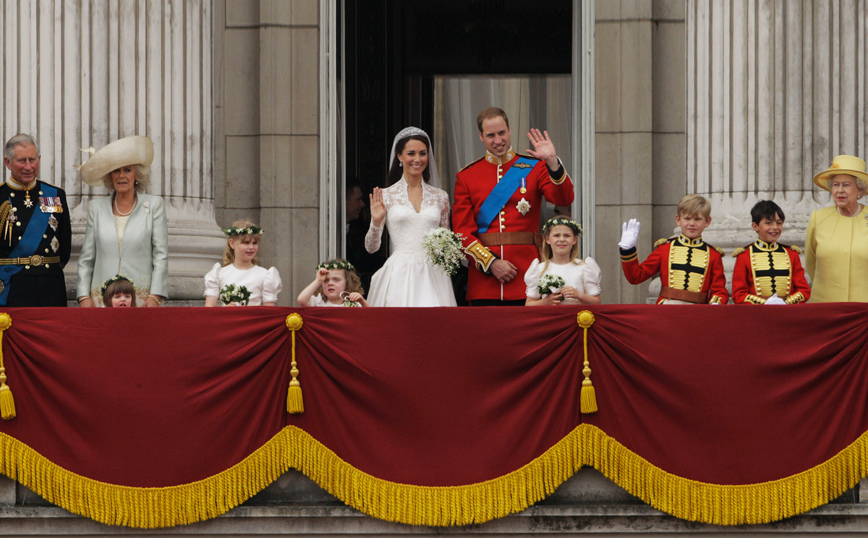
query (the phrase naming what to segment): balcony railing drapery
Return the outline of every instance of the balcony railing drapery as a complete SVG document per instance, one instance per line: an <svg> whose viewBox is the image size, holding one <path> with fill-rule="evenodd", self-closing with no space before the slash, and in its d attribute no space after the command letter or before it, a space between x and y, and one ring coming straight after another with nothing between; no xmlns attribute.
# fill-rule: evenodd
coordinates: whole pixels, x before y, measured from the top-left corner
<svg viewBox="0 0 868 538"><path fill-rule="evenodd" d="M479 523L520 511L548 495L582 466L591 466L650 505L683 519L719 524L761 523L786 518L831 501L868 474L868 304L828 304L787 307L725 306L664 307L603 305L598 307L361 309L321 308L5 309L12 323L0 337L7 385L14 397L14 418L5 404L0 422L0 470L59 506L103 523L149 528L190 523L219 516L266 487L289 468L297 468L342 501L374 517L411 524L447 526ZM597 412L587 405L593 389ZM303 413L287 411L303 402Z"/></svg>

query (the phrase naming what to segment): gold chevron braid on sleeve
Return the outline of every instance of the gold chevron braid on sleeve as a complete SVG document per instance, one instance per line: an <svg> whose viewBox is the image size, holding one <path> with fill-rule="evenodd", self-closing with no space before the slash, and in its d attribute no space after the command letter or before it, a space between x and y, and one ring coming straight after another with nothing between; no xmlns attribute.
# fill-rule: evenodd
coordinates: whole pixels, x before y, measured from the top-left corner
<svg viewBox="0 0 868 538"><path fill-rule="evenodd" d="M757 296L752 294L748 294L745 298L745 302L748 302L757 305L763 305L766 303L766 299Z"/></svg>
<svg viewBox="0 0 868 538"><path fill-rule="evenodd" d="M802 292L796 292L796 293L788 296L784 301L789 305L797 304L806 300Z"/></svg>
<svg viewBox="0 0 868 538"><path fill-rule="evenodd" d="M495 258L494 254L487 248L477 241L476 240L464 249L465 254L470 255L481 270L487 271Z"/></svg>

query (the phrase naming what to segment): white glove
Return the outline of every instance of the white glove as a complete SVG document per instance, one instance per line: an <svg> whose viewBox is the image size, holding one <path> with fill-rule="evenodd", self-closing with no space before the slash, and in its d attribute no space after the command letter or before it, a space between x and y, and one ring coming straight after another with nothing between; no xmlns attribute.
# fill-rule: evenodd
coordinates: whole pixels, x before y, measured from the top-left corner
<svg viewBox="0 0 868 538"><path fill-rule="evenodd" d="M636 219L631 219L627 222L623 223L622 228L622 234L621 239L618 245L621 249L627 250L636 246L640 228L640 222Z"/></svg>
<svg viewBox="0 0 868 538"><path fill-rule="evenodd" d="M765 305L786 305L786 302L781 298L777 295L773 295L766 299Z"/></svg>

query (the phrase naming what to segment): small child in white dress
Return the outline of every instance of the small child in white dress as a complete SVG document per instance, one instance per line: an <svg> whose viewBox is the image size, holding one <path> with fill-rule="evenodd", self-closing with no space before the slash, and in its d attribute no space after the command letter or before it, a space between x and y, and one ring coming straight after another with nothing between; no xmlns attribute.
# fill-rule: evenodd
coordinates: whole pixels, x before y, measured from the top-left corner
<svg viewBox="0 0 868 538"><path fill-rule="evenodd" d="M236 289L245 288L250 294L246 306L274 306L282 286L280 275L276 268L272 267L268 269L259 266L259 239L263 230L248 220L239 220L223 231L228 238L222 264L218 262L205 276L205 306L218 306L222 291L229 285L234 285ZM237 301L230 301L225 306L242 306L245 304Z"/></svg>
<svg viewBox="0 0 868 538"><path fill-rule="evenodd" d="M298 296L298 302L301 307L317 306L340 307L368 307L369 305L363 296L364 290L361 285L360 279L351 263L340 259L326 261L319 265L314 279Z"/></svg>
<svg viewBox="0 0 868 538"><path fill-rule="evenodd" d="M572 305L583 304L601 304L600 292L601 269L591 257L582 260L579 256L578 238L581 234L581 226L571 219L564 217L556 217L545 222L542 230L545 240L542 262L534 260L525 274L526 292L526 305L538 306L564 304ZM538 289L539 280L546 275L558 275L566 282L560 289L554 289L548 294L542 294Z"/></svg>

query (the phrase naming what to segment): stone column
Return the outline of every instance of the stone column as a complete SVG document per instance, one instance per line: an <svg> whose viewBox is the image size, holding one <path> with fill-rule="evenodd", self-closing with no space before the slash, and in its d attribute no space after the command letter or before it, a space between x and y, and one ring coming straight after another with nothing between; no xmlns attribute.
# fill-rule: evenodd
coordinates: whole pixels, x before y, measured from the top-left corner
<svg viewBox="0 0 868 538"><path fill-rule="evenodd" d="M320 169L327 166L320 154L320 93L319 44L323 0L262 1L256 0L215 0L214 61L215 68L214 99L214 134L219 151L215 156L216 207L218 223L227 226L238 218L250 218L261 224L265 230L261 245L261 264L278 268L284 288L278 297L278 306L292 306L299 292L312 280L319 259L318 245L326 230L321 227L321 198L331 196L320 184Z"/></svg>
<svg viewBox="0 0 868 538"><path fill-rule="evenodd" d="M712 243L730 250L749 243L756 237L750 227L749 210L757 200L772 199L782 207L787 217L782 242L803 245L808 218L813 209L829 205L829 195L812 184L813 174L827 168L835 155L844 153L866 157L866 88L868 65L865 31L866 0L830 1L713 0L687 2L687 191L706 195L712 200L714 221L705 236Z"/></svg>
<svg viewBox="0 0 868 538"><path fill-rule="evenodd" d="M6 66L0 86L0 124L4 141L18 131L36 135L42 154L40 177L65 189L72 209L74 257L82 245L88 199L106 195L105 189L83 186L75 166L87 158L79 148L99 148L116 139L135 134L146 135L154 141L155 158L151 168L151 194L161 195L166 200L170 240L170 298L178 301L201 300L202 276L221 257L224 243L215 220L213 203L211 73L212 29L210 0L49 0L38 2L5 2L0 17L0 54ZM75 262L66 267L68 289L75 289Z"/></svg>
<svg viewBox="0 0 868 538"><path fill-rule="evenodd" d="M595 5L595 135L596 208L594 226L596 257L605 279L602 294L602 303L642 303L648 286L631 286L623 277L617 245L620 238L622 221L637 217L643 224L639 245L651 245L653 149L652 34L656 24L652 23L652 3L644 2L598 0Z"/></svg>

